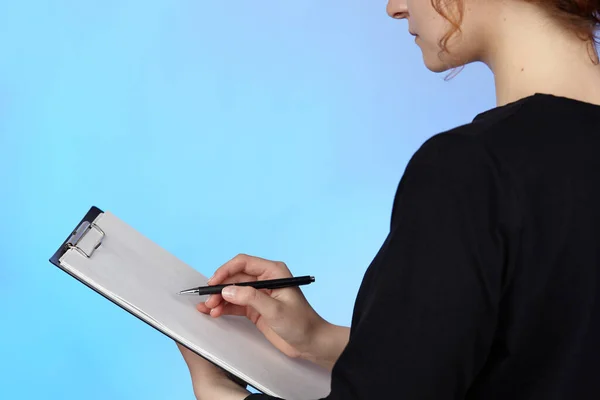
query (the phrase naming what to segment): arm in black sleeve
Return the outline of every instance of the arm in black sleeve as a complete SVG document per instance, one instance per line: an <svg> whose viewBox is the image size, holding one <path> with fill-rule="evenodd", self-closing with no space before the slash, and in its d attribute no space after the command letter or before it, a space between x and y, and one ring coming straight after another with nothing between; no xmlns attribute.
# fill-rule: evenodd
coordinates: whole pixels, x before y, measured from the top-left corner
<svg viewBox="0 0 600 400"><path fill-rule="evenodd" d="M415 154L409 163L399 186L395 201L390 234L366 274L357 299L349 343L333 368L330 400L418 399L423 400L463 399L471 383L485 363L495 332L505 259L503 247L507 244L504 220L508 220L506 202L508 193L492 160L476 138L453 133L444 133L429 139ZM254 395L248 398L254 400L273 399Z"/></svg>

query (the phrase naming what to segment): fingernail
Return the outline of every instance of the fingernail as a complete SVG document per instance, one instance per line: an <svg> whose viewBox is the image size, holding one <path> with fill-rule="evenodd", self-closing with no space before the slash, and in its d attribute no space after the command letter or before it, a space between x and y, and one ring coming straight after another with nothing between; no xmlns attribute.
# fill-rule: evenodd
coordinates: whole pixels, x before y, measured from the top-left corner
<svg viewBox="0 0 600 400"><path fill-rule="evenodd" d="M212 296L213 295L209 295L207 299L206 298L205 303L208 303Z"/></svg>
<svg viewBox="0 0 600 400"><path fill-rule="evenodd" d="M237 288L234 286L226 286L222 291L222 295L227 298L233 298L235 295Z"/></svg>
<svg viewBox="0 0 600 400"><path fill-rule="evenodd" d="M208 279L207 283L210 283L211 281L214 277L214 275L212 276Z"/></svg>

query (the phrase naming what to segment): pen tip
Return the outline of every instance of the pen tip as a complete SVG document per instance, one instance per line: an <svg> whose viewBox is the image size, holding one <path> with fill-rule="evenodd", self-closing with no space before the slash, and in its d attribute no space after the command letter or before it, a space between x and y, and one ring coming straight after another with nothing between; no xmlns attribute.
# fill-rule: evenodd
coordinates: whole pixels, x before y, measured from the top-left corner
<svg viewBox="0 0 600 400"><path fill-rule="evenodd" d="M189 290L184 290L179 292L178 294L180 295L189 294L193 294L197 293L197 289L187 289Z"/></svg>

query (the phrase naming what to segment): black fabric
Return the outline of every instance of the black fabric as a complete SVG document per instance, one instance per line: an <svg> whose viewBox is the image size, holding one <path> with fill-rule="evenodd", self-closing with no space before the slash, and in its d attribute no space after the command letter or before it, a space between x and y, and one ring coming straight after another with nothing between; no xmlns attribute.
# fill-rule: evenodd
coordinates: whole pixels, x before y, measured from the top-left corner
<svg viewBox="0 0 600 400"><path fill-rule="evenodd" d="M333 369L330 400L416 399L421 400L499 400L600 399L600 106L540 93L480 114L470 123L429 138L411 159L400 181L393 206L390 232L365 274L355 303L349 342ZM269 396L253 394L247 400L275 399Z"/></svg>

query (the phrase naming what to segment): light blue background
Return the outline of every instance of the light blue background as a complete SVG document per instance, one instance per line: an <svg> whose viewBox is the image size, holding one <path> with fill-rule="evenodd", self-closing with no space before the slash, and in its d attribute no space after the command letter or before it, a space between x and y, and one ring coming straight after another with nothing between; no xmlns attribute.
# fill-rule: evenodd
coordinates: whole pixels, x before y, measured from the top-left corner
<svg viewBox="0 0 600 400"><path fill-rule="evenodd" d="M124 1L120 0L19 0L0 3L0 230L0 399L193 399L188 373L174 342L81 285L47 261L92 204L111 211L206 275L239 252L285 261L295 275L314 274L318 281L303 290L318 312L333 323L349 324L354 299L364 271L386 235L394 193L407 161L422 142L434 134L470 121L476 114L494 106L492 74L480 64L469 66L450 82L426 69L406 25L385 15L385 1L330 0L221 2L201 0Z"/></svg>

